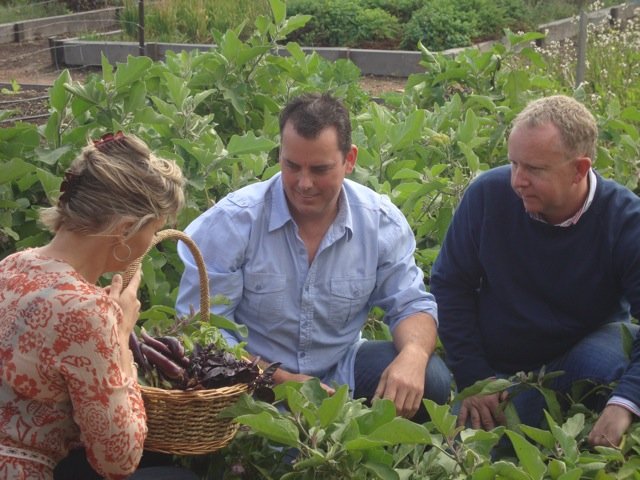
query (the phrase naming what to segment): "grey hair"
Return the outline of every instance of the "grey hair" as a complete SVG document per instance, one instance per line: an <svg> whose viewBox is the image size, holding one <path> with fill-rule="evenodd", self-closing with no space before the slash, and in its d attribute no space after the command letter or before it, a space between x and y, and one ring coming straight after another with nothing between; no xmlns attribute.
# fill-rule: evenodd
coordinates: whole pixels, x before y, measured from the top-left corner
<svg viewBox="0 0 640 480"><path fill-rule="evenodd" d="M521 126L534 127L549 123L553 124L558 130L564 147L570 156L586 156L595 161L598 130L596 120L590 111L581 103L572 97L561 95L554 95L532 101L514 118L512 125L512 131Z"/></svg>
<svg viewBox="0 0 640 480"><path fill-rule="evenodd" d="M53 234L62 227L85 234L109 234L123 220L133 221L134 225L126 234L131 236L150 221L163 218L169 221L173 220L184 204L184 179L181 169L174 162L155 156L143 141L133 135L122 135L112 140L96 144L90 142L75 159L68 170L64 194L59 197L58 205L40 210L40 220Z"/></svg>

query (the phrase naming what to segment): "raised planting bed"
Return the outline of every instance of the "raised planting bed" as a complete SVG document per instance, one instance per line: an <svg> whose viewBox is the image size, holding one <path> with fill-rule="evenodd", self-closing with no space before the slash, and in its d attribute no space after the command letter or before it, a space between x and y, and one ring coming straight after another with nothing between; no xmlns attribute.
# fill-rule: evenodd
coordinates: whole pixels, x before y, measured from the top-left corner
<svg viewBox="0 0 640 480"><path fill-rule="evenodd" d="M101 32L114 29L119 27L118 15L122 7L112 7L103 9L36 19L10 23L0 24L0 43L24 42L56 35L61 36L67 36L90 32Z"/></svg>
<svg viewBox="0 0 640 480"><path fill-rule="evenodd" d="M392 50L379 50L330 47L301 47L307 53L315 52L328 60L347 59L352 61L361 71L363 75L404 77L424 70L419 64L422 56L418 51ZM52 62L59 66L100 66L102 52L111 63L118 62L125 62L129 55L141 55L140 45L134 42L88 41L76 39L51 39ZM197 50L204 51L216 48L214 44L189 44L150 42L143 47L143 54L155 60L164 60L167 50L176 52ZM587 14L588 22L595 25L600 25L617 20L625 20L634 17L639 4L623 4L615 7L598 10ZM575 17L540 25L538 30L546 34L546 38L538 43L554 41L575 37L578 32L578 23ZM495 42L489 41L474 45L481 50L487 50ZM441 53L453 56L465 48L454 48ZM281 55L289 55L285 48L280 48L277 53Z"/></svg>

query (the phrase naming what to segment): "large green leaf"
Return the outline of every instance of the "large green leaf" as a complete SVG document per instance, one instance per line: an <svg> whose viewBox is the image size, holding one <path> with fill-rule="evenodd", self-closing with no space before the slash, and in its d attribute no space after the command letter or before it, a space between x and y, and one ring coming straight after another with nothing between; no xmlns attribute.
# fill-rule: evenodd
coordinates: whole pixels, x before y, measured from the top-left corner
<svg viewBox="0 0 640 480"><path fill-rule="evenodd" d="M423 399L423 402L429 415L430 421L436 427L437 431L446 437L450 438L454 436L456 428L456 417L450 413L450 405L440 405L429 399Z"/></svg>
<svg viewBox="0 0 640 480"><path fill-rule="evenodd" d="M49 92L51 108L59 112L63 112L69 100L70 96L68 92L64 87L64 84L71 82L71 76L66 68L57 78Z"/></svg>
<svg viewBox="0 0 640 480"><path fill-rule="evenodd" d="M297 447L299 444L299 434L296 425L290 420L286 418L275 418L267 412L262 412L257 414L242 415L235 418L236 422L251 427L254 431L262 436L279 444L291 447Z"/></svg>
<svg viewBox="0 0 640 480"><path fill-rule="evenodd" d="M0 185L11 182L15 180L24 177L28 173L35 172L35 167L32 165L20 159L12 159L5 163L2 167L3 174L0 177Z"/></svg>
<svg viewBox="0 0 640 480"><path fill-rule="evenodd" d="M510 440L515 450L517 456L523 468L529 474L533 480L542 480L543 477L546 471L546 467L540 455L540 451L535 446L531 444L522 436L515 432L507 431L506 433Z"/></svg>
<svg viewBox="0 0 640 480"><path fill-rule="evenodd" d="M332 423L343 413L343 409L346 403L349 399L349 393L347 388L339 388L334 394L323 401L317 411L317 417L321 427L326 428Z"/></svg>
<svg viewBox="0 0 640 480"><path fill-rule="evenodd" d="M412 444L431 444L431 437L428 430L424 426L401 417L395 417L389 422L382 425L368 435L346 442L343 447L347 450L364 450L379 446L391 446L405 443Z"/></svg>
<svg viewBox="0 0 640 480"><path fill-rule="evenodd" d="M269 0L273 16L276 24L280 24L285 20L286 16L286 5L285 1L281 0Z"/></svg>
<svg viewBox="0 0 640 480"><path fill-rule="evenodd" d="M387 399L375 399L371 408L371 409L364 414L358 417L357 421L360 431L363 435L367 435L371 433L381 426L393 420L396 416L396 410L393 402Z"/></svg>
<svg viewBox="0 0 640 480"><path fill-rule="evenodd" d="M377 478L383 480L399 480L400 478L398 474L394 469L389 466L380 463L376 463L369 461L363 463L363 467L375 476L372 478Z"/></svg>
<svg viewBox="0 0 640 480"><path fill-rule="evenodd" d="M265 137L257 137L253 131L250 131L246 134L241 136L237 135L233 135L229 141L227 148L228 154L236 156L244 154L255 153L268 152L274 149L277 145L277 143Z"/></svg>
<svg viewBox="0 0 640 480"><path fill-rule="evenodd" d="M546 448L553 449L555 445L555 439L552 433L546 430L539 429L534 427L522 424L524 425L520 425L520 429L525 435Z"/></svg>
<svg viewBox="0 0 640 480"><path fill-rule="evenodd" d="M36 171L37 178L42 186L43 190L47 196L50 205L53 205L57 199L60 182L60 178L45 169L39 168Z"/></svg>
<svg viewBox="0 0 640 480"><path fill-rule="evenodd" d="M151 66L153 62L149 57L141 56L136 57L129 55L127 59L127 63L121 64L123 63L117 64L116 72L114 77L115 81L115 87L117 91L122 92L126 89L133 83L143 78L146 72Z"/></svg>

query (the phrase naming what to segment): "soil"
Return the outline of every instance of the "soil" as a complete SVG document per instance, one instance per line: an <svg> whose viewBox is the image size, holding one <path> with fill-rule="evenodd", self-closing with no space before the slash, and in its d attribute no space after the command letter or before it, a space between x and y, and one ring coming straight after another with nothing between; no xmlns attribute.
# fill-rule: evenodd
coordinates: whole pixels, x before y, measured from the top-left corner
<svg viewBox="0 0 640 480"><path fill-rule="evenodd" d="M46 98L39 98L47 95L47 87L52 85L66 66L54 65L47 39L30 42L0 44L0 110L18 110L17 116L22 117L26 120L40 124L46 122L47 106ZM375 97L387 92L402 92L407 78L368 76L363 76L361 80L361 87ZM73 80L82 82L90 73L100 71L95 67L68 68ZM14 92L11 83L16 82L20 87L18 91ZM0 122L0 126L9 126L9 122Z"/></svg>

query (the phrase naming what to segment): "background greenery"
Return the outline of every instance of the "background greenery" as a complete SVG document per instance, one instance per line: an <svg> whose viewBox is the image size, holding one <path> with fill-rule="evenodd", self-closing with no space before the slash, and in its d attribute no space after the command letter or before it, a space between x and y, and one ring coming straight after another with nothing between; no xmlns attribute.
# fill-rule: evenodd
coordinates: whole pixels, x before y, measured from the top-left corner
<svg viewBox="0 0 640 480"><path fill-rule="evenodd" d="M483 40L501 38L506 27L514 31L535 30L539 24L577 14L581 5L588 9L601 8L619 3L614 0L470 0L287 0L288 15L304 14L313 16L306 26L291 33L286 39L308 46L374 48L417 50L418 40L431 50L439 50L470 45ZM156 0L145 5L145 38L160 41L187 41L193 43L210 43L213 39L212 33L213 28L222 31L246 18L247 25L251 26L256 16L269 12L269 0ZM138 15L138 0L125 0L125 9L122 16L123 31L132 39L137 38L136 28Z"/></svg>
<svg viewBox="0 0 640 480"><path fill-rule="evenodd" d="M390 197L407 217L417 239L416 259L429 279L429 270L465 186L484 170L507 162L505 139L510 121L529 100L554 93L574 95L594 111L600 130L600 144L595 164L601 173L637 191L640 153L640 122L638 69L637 22L590 36L588 81L575 89L568 68L560 68L558 54L535 47L538 33L507 34L507 42L482 53L470 48L450 58L421 47L423 72L410 76L403 93L387 94L379 104L358 87L360 71L348 61L329 62L314 54L304 54L299 44L286 40L309 22L309 17L288 15L282 0L270 0L270 15L257 16L251 30L242 25L213 33L218 49L209 52L169 54L165 62L154 62L145 57L130 57L125 64L112 65L104 58L101 73L79 84L65 71L50 90L50 119L41 128L24 122L0 130L0 259L17 250L44 244L50 237L37 223L37 209L56 202L63 173L88 139L119 129L141 136L158 154L177 160L189 179L187 190L188 204L175 225L179 230L228 192L277 172L278 112L291 97L307 91L330 91L345 101L351 111L355 143L360 147L354 179ZM638 429L633 429L619 448L589 450L584 437L596 415L583 407L584 385L562 400L544 388L546 375L524 375L474 387L485 390L536 388L545 394L549 413L546 430L523 428L510 411L508 426L486 432L456 429L449 406L429 405L432 421L421 426L395 418L387 401L369 407L340 393L327 399L315 384L281 386L277 395L291 407L286 413L246 398L231 414L250 429L225 450L213 456L183 459L209 479L221 474L220 465L226 465L225 478L381 478L388 479L449 478L578 479L637 478L640 465ZM182 267L171 243L145 257L142 323L164 326L174 320L172 308ZM515 451L490 454L500 438L507 436L516 447ZM374 312L367 336L385 336L376 320L381 312ZM280 461L291 447L302 453L294 464ZM275 46L284 46L291 55L284 57L273 54Z"/></svg>

